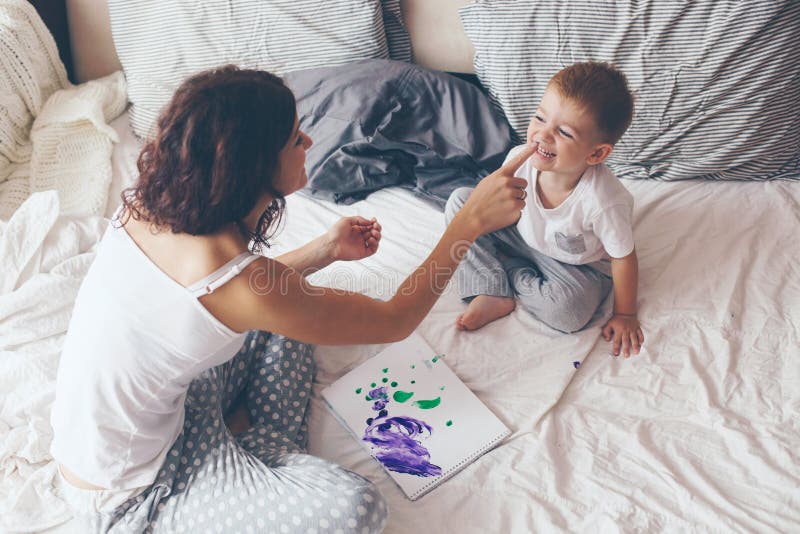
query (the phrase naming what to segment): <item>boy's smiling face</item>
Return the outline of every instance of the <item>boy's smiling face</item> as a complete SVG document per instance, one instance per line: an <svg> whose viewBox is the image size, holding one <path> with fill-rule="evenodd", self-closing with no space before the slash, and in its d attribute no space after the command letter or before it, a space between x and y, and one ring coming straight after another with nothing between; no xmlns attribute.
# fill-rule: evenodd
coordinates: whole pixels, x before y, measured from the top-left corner
<svg viewBox="0 0 800 534"><path fill-rule="evenodd" d="M563 98L557 89L549 85L527 129L527 142L537 145L537 150L531 158L533 166L543 172L549 172L577 179L588 166L602 162L611 152L613 145L602 141L601 134L594 117L578 104L571 100Z"/></svg>

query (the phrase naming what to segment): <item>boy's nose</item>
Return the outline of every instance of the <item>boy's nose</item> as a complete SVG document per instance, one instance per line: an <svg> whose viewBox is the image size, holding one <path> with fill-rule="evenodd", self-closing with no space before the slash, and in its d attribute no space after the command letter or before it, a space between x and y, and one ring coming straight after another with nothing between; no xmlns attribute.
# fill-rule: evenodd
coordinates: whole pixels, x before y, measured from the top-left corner
<svg viewBox="0 0 800 534"><path fill-rule="evenodd" d="M538 131L534 137L534 141L541 143L549 143L553 140L553 136L550 130L543 129Z"/></svg>

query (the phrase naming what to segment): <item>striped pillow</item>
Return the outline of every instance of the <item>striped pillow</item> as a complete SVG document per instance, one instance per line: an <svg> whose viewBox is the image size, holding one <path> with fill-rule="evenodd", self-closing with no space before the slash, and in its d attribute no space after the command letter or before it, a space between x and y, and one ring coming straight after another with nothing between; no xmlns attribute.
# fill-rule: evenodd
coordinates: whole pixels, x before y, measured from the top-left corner
<svg viewBox="0 0 800 534"><path fill-rule="evenodd" d="M411 62L412 56L412 51L410 37L405 25L400 5L400 0L381 0L382 7L384 27L386 35L390 58L398 61Z"/></svg>
<svg viewBox="0 0 800 534"><path fill-rule="evenodd" d="M229 63L248 68L259 68L278 74L314 67L337 65L361 59L389 57L380 0L337 0L321 2L317 0L160 0L109 0L109 10L115 46L128 82L131 124L137 135L145 137L150 133L159 112L185 78L199 71Z"/></svg>
<svg viewBox="0 0 800 534"><path fill-rule="evenodd" d="M636 113L631 127L616 146L609 163L620 177L675 180L699 177L713 179L747 179L800 178L800 45L800 2L789 0L766 2L703 0L692 2L668 2L660 1L624 2L588 0L484 0L459 10L466 31L476 48L475 71L521 139L550 77L563 67L578 61L597 60L612 62L625 72L636 97Z"/></svg>

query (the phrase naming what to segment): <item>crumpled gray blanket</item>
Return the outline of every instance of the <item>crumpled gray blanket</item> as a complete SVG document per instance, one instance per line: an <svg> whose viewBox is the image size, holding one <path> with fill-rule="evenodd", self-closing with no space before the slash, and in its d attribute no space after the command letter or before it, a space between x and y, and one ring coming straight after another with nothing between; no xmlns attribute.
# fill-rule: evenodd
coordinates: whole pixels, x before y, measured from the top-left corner
<svg viewBox="0 0 800 534"><path fill-rule="evenodd" d="M308 184L305 192L313 196L347 204L364 198L372 192L388 186L405 187L443 207L450 193L460 186L473 186L483 177L500 166L512 143L512 132L506 120L477 86L446 73L433 71L408 63L386 60L367 60L336 67L311 69L287 74L285 80L297 97L300 128L315 141L307 155Z"/></svg>

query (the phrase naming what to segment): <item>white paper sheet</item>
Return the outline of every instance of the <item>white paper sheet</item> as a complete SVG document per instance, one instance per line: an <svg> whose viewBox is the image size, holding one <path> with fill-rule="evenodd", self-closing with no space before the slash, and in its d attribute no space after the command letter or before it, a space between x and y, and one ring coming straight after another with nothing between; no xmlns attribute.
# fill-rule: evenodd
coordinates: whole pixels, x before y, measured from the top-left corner
<svg viewBox="0 0 800 534"><path fill-rule="evenodd" d="M413 333L409 337L388 347L323 390L322 395L334 413L353 435L358 443L376 459L410 499L415 500L430 491L497 445L511 432L464 384L446 364L446 355L436 354L418 334Z"/></svg>

